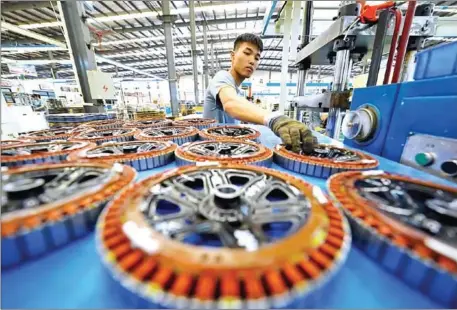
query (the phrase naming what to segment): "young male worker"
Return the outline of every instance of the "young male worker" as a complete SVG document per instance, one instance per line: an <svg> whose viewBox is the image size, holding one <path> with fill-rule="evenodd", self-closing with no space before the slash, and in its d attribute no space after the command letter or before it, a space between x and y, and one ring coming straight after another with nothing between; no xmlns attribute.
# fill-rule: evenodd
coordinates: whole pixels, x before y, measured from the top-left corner
<svg viewBox="0 0 457 310"><path fill-rule="evenodd" d="M234 43L233 51L231 51L231 68L227 71L219 71L210 82L206 91L203 117L216 119L220 123L235 123L235 119L246 122L268 126L276 135L280 137L285 145L294 152L302 151L307 152L311 151L317 142L317 140L312 134L310 130L302 123L285 116L277 112L272 113L252 104L242 96L239 87L242 82L253 74L257 67L260 60L260 55L263 50L263 44L261 40L257 35L246 33L237 37Z"/></svg>

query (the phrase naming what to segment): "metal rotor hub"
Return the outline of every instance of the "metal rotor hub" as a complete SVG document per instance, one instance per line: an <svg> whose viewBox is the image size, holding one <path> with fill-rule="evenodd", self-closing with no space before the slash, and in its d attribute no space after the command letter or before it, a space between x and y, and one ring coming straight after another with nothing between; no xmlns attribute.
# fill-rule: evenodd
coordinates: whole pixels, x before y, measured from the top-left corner
<svg viewBox="0 0 457 310"><path fill-rule="evenodd" d="M238 163L247 163L265 166L270 166L271 164L273 152L269 149L260 144L249 141L242 141L234 139L225 139L223 140L214 140L198 141L183 145L176 150L176 155L178 158L178 165L198 162L211 161Z"/></svg>
<svg viewBox="0 0 457 310"><path fill-rule="evenodd" d="M108 141L121 142L133 140L134 135L137 133L137 129L131 128L121 128L117 129L95 130L81 133L78 135L73 137L74 140L81 141L92 141L98 144Z"/></svg>
<svg viewBox="0 0 457 310"><path fill-rule="evenodd" d="M91 128L99 131L102 130L110 129L121 128L123 124L123 122L119 120L97 120L99 121L95 121L87 122L80 126L80 127Z"/></svg>
<svg viewBox="0 0 457 310"><path fill-rule="evenodd" d="M457 249L457 193L444 190L438 190L435 188L412 182L380 177L373 177L356 181L354 185L359 195L373 203L374 206L384 214L407 225L419 230L446 243L453 243Z"/></svg>
<svg viewBox="0 0 457 310"><path fill-rule="evenodd" d="M143 119L145 120L140 120L131 122L127 122L123 127L128 128L135 128L144 129L154 127L158 127L171 126L173 122L171 120L157 119Z"/></svg>
<svg viewBox="0 0 457 310"><path fill-rule="evenodd" d="M204 167L188 166L170 170L142 181L134 188L124 192L105 211L101 218L97 238L101 255L110 270L122 270L117 279L135 296L141 296L152 303L162 304L167 299L167 306L185 308L199 308L203 305L225 308L234 300L240 307L258 308L260 299L266 307L275 305L276 296L287 299L286 304L296 297L304 298L331 269L337 268L346 255L349 238L347 227L343 217L320 190L297 179L274 170L246 165L213 165ZM308 279L300 269L310 267L313 271L313 277ZM127 267L123 262L123 257L136 256ZM313 257L319 257L327 263L316 264ZM153 266L158 266L152 273L144 272ZM142 290L153 285L155 290Z"/></svg>
<svg viewBox="0 0 457 310"><path fill-rule="evenodd" d="M358 151L346 149L324 144L320 144L311 152L306 154L302 151L295 153L288 149L283 145L277 145L274 149L274 159L277 164L287 169L300 173L318 177L326 178L335 173L348 170L363 170L376 168L379 162L373 157L367 154Z"/></svg>
<svg viewBox="0 0 457 310"><path fill-rule="evenodd" d="M61 141L53 141L55 142L31 143L25 143L20 145L3 147L1 153L1 162L2 166L14 166L47 162L59 162L65 160L68 154L74 151L86 149L95 145L89 142Z"/></svg>
<svg viewBox="0 0 457 310"><path fill-rule="evenodd" d="M21 136L21 138L23 138L33 140L37 142L45 142L55 140L65 140L71 136L72 136L73 132L72 133L73 128L69 127L61 127L63 128L51 129L37 131L33 131Z"/></svg>
<svg viewBox="0 0 457 310"><path fill-rule="evenodd" d="M36 142L32 140L18 139L16 140L2 140L0 141L0 145L3 149L5 147L16 146L27 143L31 143Z"/></svg>
<svg viewBox="0 0 457 310"><path fill-rule="evenodd" d="M118 162L130 165L139 171L146 170L161 166L170 163L174 158L174 152L176 148L176 145L170 141L130 141L126 142L106 142L101 145L91 147L81 151L73 152L68 159L73 161L84 160L109 162L111 163Z"/></svg>
<svg viewBox="0 0 457 310"><path fill-rule="evenodd" d="M205 118L189 118L180 120L174 122L175 125L182 126L192 126L201 129L207 128L216 124L216 120L215 119Z"/></svg>
<svg viewBox="0 0 457 310"><path fill-rule="evenodd" d="M367 240L367 238L384 238L392 249L398 249L410 261L416 261L438 271L438 275L450 273L456 285L457 263L452 253L457 249L457 189L399 175L391 174L381 171L367 171L365 172L347 172L335 175L329 180L329 188L332 195L350 217L355 228L361 234L364 230L372 236L356 235L361 240ZM402 269L409 267L405 265Z"/></svg>
<svg viewBox="0 0 457 310"><path fill-rule="evenodd" d="M84 235L94 228L97 218L105 203L134 180L136 174L132 168L120 165L110 165L98 163L72 163L34 165L3 171L2 175L1 202L2 268L16 265L26 260L43 254Z"/></svg>
<svg viewBox="0 0 457 310"><path fill-rule="evenodd" d="M208 140L229 139L252 140L256 140L260 136L260 132L252 128L247 127L243 126L234 126L227 125L223 126L217 126L208 128L201 131L200 136L204 139Z"/></svg>
<svg viewBox="0 0 457 310"><path fill-rule="evenodd" d="M145 129L139 132L135 137L136 140L171 140L179 145L189 142L194 141L197 137L198 133L197 129L193 127L175 126L171 126L169 127L161 127Z"/></svg>

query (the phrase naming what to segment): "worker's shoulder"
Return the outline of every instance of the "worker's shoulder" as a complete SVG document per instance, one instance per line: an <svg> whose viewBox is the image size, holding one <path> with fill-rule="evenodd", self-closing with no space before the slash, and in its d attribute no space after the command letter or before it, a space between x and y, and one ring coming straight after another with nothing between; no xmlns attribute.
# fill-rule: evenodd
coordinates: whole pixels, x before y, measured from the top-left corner
<svg viewBox="0 0 457 310"><path fill-rule="evenodd" d="M225 70L220 70L214 75L213 80L216 81L225 80L229 81L233 80L233 78L229 72Z"/></svg>

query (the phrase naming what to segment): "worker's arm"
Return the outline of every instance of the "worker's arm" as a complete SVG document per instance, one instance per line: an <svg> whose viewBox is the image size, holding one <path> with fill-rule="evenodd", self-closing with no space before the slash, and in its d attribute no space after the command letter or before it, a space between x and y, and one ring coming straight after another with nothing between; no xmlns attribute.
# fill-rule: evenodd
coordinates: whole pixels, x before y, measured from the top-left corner
<svg viewBox="0 0 457 310"><path fill-rule="evenodd" d="M227 86L220 88L218 95L225 112L234 118L243 121L258 124L265 125L271 128L274 133L281 138L284 144L293 151L298 153L301 150L308 152L312 151L314 147L317 143L317 139L313 135L306 125L283 115L268 112L265 110L252 104L242 97L238 96L234 88L230 86Z"/></svg>
<svg viewBox="0 0 457 310"><path fill-rule="evenodd" d="M250 103L249 101L242 97L238 96L234 88L230 86L225 86L219 90L219 98L222 104L224 111L231 116L236 119L246 122L263 125L265 119L270 113L263 109Z"/></svg>

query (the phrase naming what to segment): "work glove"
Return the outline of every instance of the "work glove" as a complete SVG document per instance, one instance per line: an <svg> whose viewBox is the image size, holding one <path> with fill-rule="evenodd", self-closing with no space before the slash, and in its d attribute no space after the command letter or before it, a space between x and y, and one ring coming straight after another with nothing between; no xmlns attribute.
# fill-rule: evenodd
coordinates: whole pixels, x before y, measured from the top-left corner
<svg viewBox="0 0 457 310"><path fill-rule="evenodd" d="M311 153L317 145L317 139L313 136L311 132L306 125L298 121L285 116L280 116L273 120L272 121L270 127L275 134L280 137L282 141L285 145L287 149L291 150L296 153L300 153L301 150L304 153Z"/></svg>

